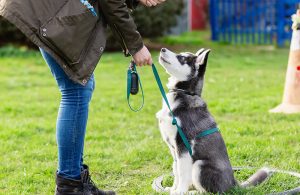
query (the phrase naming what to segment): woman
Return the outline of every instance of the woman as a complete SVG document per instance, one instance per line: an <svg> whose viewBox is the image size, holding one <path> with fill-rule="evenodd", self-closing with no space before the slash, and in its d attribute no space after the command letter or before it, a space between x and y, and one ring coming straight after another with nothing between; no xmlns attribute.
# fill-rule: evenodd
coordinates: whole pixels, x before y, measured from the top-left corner
<svg viewBox="0 0 300 195"><path fill-rule="evenodd" d="M146 64L151 65L152 61L151 55L148 50L144 45L141 37L137 30L134 22L129 13L128 8L133 9L139 2L146 6L156 6L166 0L102 0L98 1L94 0L38 0L0 0L0 14L18 27L34 43L38 46L53 75L57 82L62 97L58 114L56 130L58 150L58 167L56 175L56 195L65 194L79 195L82 194L116 194L112 191L103 191L97 188L90 178L88 166L83 163L84 140L87 122L89 105L95 85L93 72L103 52L106 40L104 31L107 24L111 27L117 39L120 43L126 56L132 56L137 65L141 66Z"/></svg>

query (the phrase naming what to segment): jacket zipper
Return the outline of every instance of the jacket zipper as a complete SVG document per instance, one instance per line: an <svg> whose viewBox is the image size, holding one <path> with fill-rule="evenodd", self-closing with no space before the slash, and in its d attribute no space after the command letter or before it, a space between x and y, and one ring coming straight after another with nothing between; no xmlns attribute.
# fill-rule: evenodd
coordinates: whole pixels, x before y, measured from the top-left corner
<svg viewBox="0 0 300 195"><path fill-rule="evenodd" d="M114 27L116 31L119 35L122 41L124 47L122 48L125 50L125 54L126 56L130 56L130 54L128 48L124 39L121 32L120 32L115 24L114 23Z"/></svg>

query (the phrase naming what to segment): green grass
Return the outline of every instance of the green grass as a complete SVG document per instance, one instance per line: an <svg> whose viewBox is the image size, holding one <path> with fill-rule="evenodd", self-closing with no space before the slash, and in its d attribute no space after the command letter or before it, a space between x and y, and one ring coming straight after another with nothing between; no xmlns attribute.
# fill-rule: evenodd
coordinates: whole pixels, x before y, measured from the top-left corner
<svg viewBox="0 0 300 195"><path fill-rule="evenodd" d="M289 49L275 49L271 47L239 46L227 46L207 41L207 34L195 33L192 37L201 45L191 44L187 41L182 43L181 50L196 52L197 48L204 46L212 49L207 70L203 96L218 123L227 146L231 161L234 166L253 166L258 167L267 166L282 169L292 170L300 172L300 115L269 114L268 109L275 107L281 100ZM171 171L172 159L166 146L161 139L156 120L154 115L161 107L161 97L152 74L151 68L145 67L139 70L143 82L145 94L145 107L140 113L134 113L129 110L126 100L126 71L130 59L123 57L121 53L106 53L95 71L96 87L90 107L90 112L85 145L85 162L90 166L93 179L102 188L115 190L120 194L154 194L151 185L154 178ZM57 162L55 134L55 126L60 97L56 84L47 66L38 52L7 48L0 50L0 138L1 142L0 153L0 194L53 194L55 185L54 178ZM283 190L300 185L299 181L284 175L275 175L271 180L259 187L245 191L237 189L234 194L262 194L275 191ZM163 82L167 83L167 74L158 66ZM242 172L236 176L241 180L250 174ZM156 65L158 53L154 51L153 55ZM13 52L4 52L8 50Z"/></svg>
<svg viewBox="0 0 300 195"><path fill-rule="evenodd" d="M160 38L159 39L160 42L164 42L166 44L170 45L187 44L195 46L201 45L207 40L203 40L203 38L198 36L202 36L204 35L208 36L207 32L199 32L196 31L192 32L188 32L181 34L183 35L178 36L174 35L172 36L168 36Z"/></svg>
<svg viewBox="0 0 300 195"><path fill-rule="evenodd" d="M249 195L258 194L275 193L280 191L284 191L288 189L292 189L296 187L295 186L299 185L299 178L294 177L290 175L279 173L274 173L273 175L261 184L255 187L249 187L248 189L244 189L237 187L234 188L225 194L234 194L236 195L241 194L245 194ZM255 173L256 170L251 170L235 171L235 178L239 181L244 181L248 179L251 175ZM162 186L172 186L173 182L173 177L171 176L166 176L163 181ZM210 193L205 193L208 194Z"/></svg>

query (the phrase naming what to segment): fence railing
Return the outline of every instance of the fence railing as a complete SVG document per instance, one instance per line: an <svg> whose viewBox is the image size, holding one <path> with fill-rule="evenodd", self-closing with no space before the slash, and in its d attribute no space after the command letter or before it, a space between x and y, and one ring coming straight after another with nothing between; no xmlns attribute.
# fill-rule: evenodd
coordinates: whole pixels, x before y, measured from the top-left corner
<svg viewBox="0 0 300 195"><path fill-rule="evenodd" d="M292 33L291 26L292 24L291 19L291 15L295 13L297 6L300 2L300 0L210 0L210 19L212 34L212 40L240 44L270 44L277 43L278 46L283 46L285 42L290 40Z"/></svg>

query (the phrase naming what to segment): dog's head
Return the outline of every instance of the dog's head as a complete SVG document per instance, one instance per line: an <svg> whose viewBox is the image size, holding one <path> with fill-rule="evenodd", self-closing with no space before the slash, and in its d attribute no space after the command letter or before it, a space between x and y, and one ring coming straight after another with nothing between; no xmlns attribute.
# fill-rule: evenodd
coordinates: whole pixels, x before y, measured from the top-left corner
<svg viewBox="0 0 300 195"><path fill-rule="evenodd" d="M208 57L210 50L202 48L195 54L187 52L177 54L167 49L163 48L160 53L159 61L161 65L165 68L167 72L171 77L170 81L168 85L169 88L177 88L190 91L190 92L201 93L203 86L203 78L205 73Z"/></svg>

